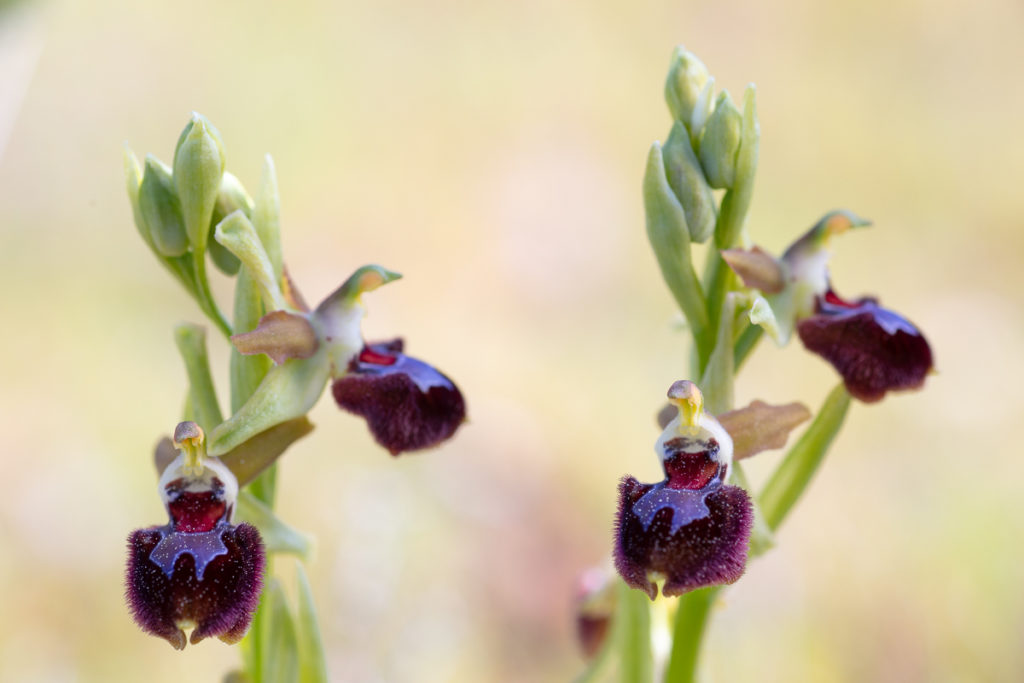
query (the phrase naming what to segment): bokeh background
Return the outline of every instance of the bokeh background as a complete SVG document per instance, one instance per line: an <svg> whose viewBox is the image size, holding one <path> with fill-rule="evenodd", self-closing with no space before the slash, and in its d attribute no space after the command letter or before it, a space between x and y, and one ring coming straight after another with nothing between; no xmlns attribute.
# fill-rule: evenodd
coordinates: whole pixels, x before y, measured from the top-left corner
<svg viewBox="0 0 1024 683"><path fill-rule="evenodd" d="M123 540L131 529L163 521L150 459L152 445L177 422L185 381L170 335L174 323L201 317L136 237L122 179L121 144L168 159L191 109L206 114L225 135L229 169L254 188L264 152L274 154L280 176L286 260L308 298L316 301L358 265L374 261L405 273L406 279L369 296L368 338L404 334L411 350L457 378L469 400L471 421L451 443L434 452L394 460L372 443L363 424L324 400L311 414L319 429L282 461L281 516L319 539L310 569L333 679L341 681L566 681L582 668L573 636L572 599L577 573L606 561L618 477L656 478L654 415L669 384L686 372L686 347L644 236L639 186L647 147L668 132L661 85L673 45L686 43L734 95L756 81L762 134L760 171L749 226L756 241L777 252L828 209L848 206L877 224L837 240L832 276L844 294L876 293L928 332L939 364L925 391L853 408L841 440L773 550L728 592L711 628L706 664L712 681L1011 681L1024 679L1024 523L1020 429L1024 400L1024 233L1023 44L1024 7L1016 0L808 2L409 1L0 2L0 434L0 681L215 681L236 664L238 652L214 640L180 653L136 630L122 604ZM836 380L829 368L794 345L780 352L765 344L744 370L736 399L819 403ZM769 452L751 466L760 481L781 455ZM212 354L226 396L226 352L219 344Z"/></svg>

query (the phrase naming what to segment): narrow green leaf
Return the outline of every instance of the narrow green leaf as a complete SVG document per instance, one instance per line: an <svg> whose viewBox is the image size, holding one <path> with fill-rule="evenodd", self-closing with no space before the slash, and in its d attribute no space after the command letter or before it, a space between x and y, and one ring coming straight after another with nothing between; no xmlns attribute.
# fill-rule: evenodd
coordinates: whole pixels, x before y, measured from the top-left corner
<svg viewBox="0 0 1024 683"><path fill-rule="evenodd" d="M774 472L762 491L759 500L768 526L776 531L788 513L801 496L826 455L830 446L841 427L848 411L851 399L844 386L840 384L829 395L811 424Z"/></svg>
<svg viewBox="0 0 1024 683"><path fill-rule="evenodd" d="M190 386L189 390L190 404L195 416L194 421L208 434L223 421L210 370L206 346L206 334L204 328L193 324L181 324L176 327L174 331L176 345L184 361Z"/></svg>
<svg viewBox="0 0 1024 683"><path fill-rule="evenodd" d="M296 573L298 586L297 633L299 660L299 683L325 683L328 679L325 657L311 588L302 561L296 564Z"/></svg>

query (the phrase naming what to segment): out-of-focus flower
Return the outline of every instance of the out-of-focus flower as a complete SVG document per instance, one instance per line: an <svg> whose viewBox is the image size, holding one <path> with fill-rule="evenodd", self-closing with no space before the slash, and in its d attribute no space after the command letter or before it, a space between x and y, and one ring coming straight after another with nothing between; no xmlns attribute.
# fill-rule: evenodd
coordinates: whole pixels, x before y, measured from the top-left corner
<svg viewBox="0 0 1024 683"><path fill-rule="evenodd" d="M678 415L666 427L655 447L663 465L665 480L654 484L644 484L627 475L620 484L614 555L616 568L628 585L645 591L653 599L658 595L657 581L665 581L661 591L668 596L679 595L702 587L735 582L744 572L753 517L752 505L745 489L725 484L734 446L730 436L712 416L704 412L702 394L692 382L678 381L668 391L669 400L678 408Z"/></svg>
<svg viewBox="0 0 1024 683"><path fill-rule="evenodd" d="M833 292L828 270L828 244L832 236L870 223L849 212L835 211L828 214L798 240L777 260L760 249L723 251L723 257L746 284L766 295L752 308L751 321L762 325L781 344L786 343L795 327L805 347L831 363L842 377L849 393L864 402L879 401L888 391L920 388L933 366L932 352L923 334L903 316L880 306L875 298L862 298L849 303Z"/></svg>
<svg viewBox="0 0 1024 683"><path fill-rule="evenodd" d="M432 366L402 353L404 344L400 338L389 342L367 345L350 361L347 373L334 380L332 390L335 400L341 408L365 418L370 430L377 441L395 455L407 450L416 450L436 445L453 435L465 418L465 404L461 393L451 380Z"/></svg>
<svg viewBox="0 0 1024 683"><path fill-rule="evenodd" d="M841 375L850 394L864 402L879 401L889 390L920 389L934 364L929 343L915 326L897 313L881 307L871 297L852 302L844 301L830 290L816 299L816 313L797 322L797 331L805 347L831 363Z"/></svg>
<svg viewBox="0 0 1024 683"><path fill-rule="evenodd" d="M594 567L584 572L579 579L575 604L577 640L585 658L590 659L596 656L606 641L609 634L613 615L615 610L616 594L613 581L614 575L608 570Z"/></svg>
<svg viewBox="0 0 1024 683"><path fill-rule="evenodd" d="M166 467L160 479L160 493L170 518L168 524L134 531L128 538L128 559L126 573L126 597L136 623L146 632L164 638L177 649L183 649L187 642L185 630L191 629L190 642L195 644L213 635L228 643L235 643L246 634L259 601L265 562L263 543L256 528L246 523L235 525L231 523L238 492L238 483L229 469L216 459L204 456L202 430L193 422L180 423L175 432L175 446L183 452Z"/></svg>
<svg viewBox="0 0 1024 683"><path fill-rule="evenodd" d="M360 329L365 310L361 295L399 278L398 274L377 266L366 266L358 270L311 312L305 307L290 281L284 293L269 276L263 283L272 312L262 318L254 330L231 337L236 348L243 354L265 353L276 362L248 402L211 433L210 453L220 456L267 429L306 414L316 402L329 378L332 382L332 393L340 408L364 417L375 439L393 455L436 446L453 435L466 418L466 407L461 392L449 378L423 361L404 354L402 340L367 345ZM246 255L257 238L242 213L238 211L219 225L217 239L239 257L244 267L261 260Z"/></svg>

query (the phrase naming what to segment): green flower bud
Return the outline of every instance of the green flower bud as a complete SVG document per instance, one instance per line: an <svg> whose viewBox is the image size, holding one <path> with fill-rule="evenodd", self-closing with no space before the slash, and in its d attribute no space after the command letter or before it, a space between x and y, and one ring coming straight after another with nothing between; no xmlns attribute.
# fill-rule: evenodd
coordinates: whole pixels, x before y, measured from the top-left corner
<svg viewBox="0 0 1024 683"><path fill-rule="evenodd" d="M689 129L693 113L699 96L709 78L709 73L706 66L694 55L679 45L673 54L668 75L665 84L665 98L671 113L674 119L683 123Z"/></svg>
<svg viewBox="0 0 1024 683"><path fill-rule="evenodd" d="M207 246L212 260L219 270L230 276L236 275L240 267L240 262L234 255L215 240L214 233L217 224L227 216L237 210L241 210L246 216L251 218L254 204L252 200L239 180L231 173L225 172L223 176L210 224Z"/></svg>
<svg viewBox="0 0 1024 683"><path fill-rule="evenodd" d="M647 235L666 283L695 333L695 338L701 341L709 324L703 290L692 267L690 236L683 208L668 183L662 151L658 143L654 143L649 151L643 184L643 190Z"/></svg>
<svg viewBox="0 0 1024 683"><path fill-rule="evenodd" d="M220 188L225 165L225 154L219 132L200 114L193 112L191 120L179 138L174 157L174 182L181 205L182 213L188 238L194 249L201 254L206 250L210 223Z"/></svg>
<svg viewBox="0 0 1024 683"><path fill-rule="evenodd" d="M703 166L707 179L711 186L717 189L727 189L732 187L735 181L737 154L739 149L743 124L742 115L729 96L728 92L722 92L718 97L715 108L706 122L700 139L699 152L700 161Z"/></svg>
<svg viewBox="0 0 1024 683"><path fill-rule="evenodd" d="M142 218L149 232L153 248L161 255L167 257L180 256L186 253L189 245L184 226L180 204L175 192L171 171L167 166L151 155L146 155L145 168L139 191L139 206Z"/></svg>
<svg viewBox="0 0 1024 683"><path fill-rule="evenodd" d="M693 242L702 243L710 237L714 230L716 219L716 207L713 192L706 179L700 164L691 146L689 136L682 124L676 121L662 151L667 181L683 208L690 237Z"/></svg>

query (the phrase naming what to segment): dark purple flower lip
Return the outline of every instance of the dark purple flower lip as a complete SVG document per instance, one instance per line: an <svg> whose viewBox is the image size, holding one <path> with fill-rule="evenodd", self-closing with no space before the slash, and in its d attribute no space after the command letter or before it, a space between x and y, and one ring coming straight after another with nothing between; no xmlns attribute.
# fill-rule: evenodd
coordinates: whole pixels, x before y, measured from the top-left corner
<svg viewBox="0 0 1024 683"><path fill-rule="evenodd" d="M335 380L332 386L333 397L341 408L365 418L373 437L393 455L433 447L452 436L466 418L465 402L457 386L437 369L422 361L404 354L402 340L396 340L366 345L350 362L347 374Z"/></svg>
<svg viewBox="0 0 1024 683"><path fill-rule="evenodd" d="M723 484L728 466L718 460L718 444L713 438L705 441L678 437L665 442L665 480L655 484L644 484L632 477L623 478L619 490L619 509L616 523L615 566L628 585L645 591L653 600L657 594L656 579L664 579L663 593L667 596L679 595L701 587L735 582L744 571L752 522L752 504L743 488Z"/></svg>
<svg viewBox="0 0 1024 683"><path fill-rule="evenodd" d="M821 356L835 367L851 395L864 402L874 402L883 398L888 391L920 388L934 365L931 348L923 334L909 321L895 312L881 307L875 299L864 298L851 302L843 299L830 289L816 299L815 313L799 322L797 328L801 340L807 349Z"/></svg>
<svg viewBox="0 0 1024 683"><path fill-rule="evenodd" d="M235 643L245 635L258 604L265 562L265 554L259 533L254 526L245 523L235 526L221 521L211 531L203 532L175 531L172 524L134 531L128 539L129 556L126 572L126 598L136 623L147 633L164 638L176 649L183 649L187 642L185 629L192 628L190 643L196 644L208 637L215 636L228 643Z"/></svg>

